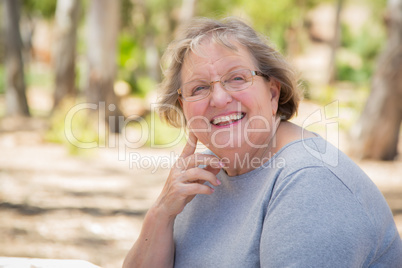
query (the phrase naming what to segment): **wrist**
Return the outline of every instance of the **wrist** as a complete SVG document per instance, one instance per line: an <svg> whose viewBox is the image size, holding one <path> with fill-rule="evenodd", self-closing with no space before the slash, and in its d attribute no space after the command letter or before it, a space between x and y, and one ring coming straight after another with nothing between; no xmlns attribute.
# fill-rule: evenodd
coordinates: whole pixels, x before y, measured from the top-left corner
<svg viewBox="0 0 402 268"><path fill-rule="evenodd" d="M167 209L162 205L154 204L148 211L149 216L152 220L161 224L165 223L169 225L173 225L174 222L177 215L173 215L169 214Z"/></svg>

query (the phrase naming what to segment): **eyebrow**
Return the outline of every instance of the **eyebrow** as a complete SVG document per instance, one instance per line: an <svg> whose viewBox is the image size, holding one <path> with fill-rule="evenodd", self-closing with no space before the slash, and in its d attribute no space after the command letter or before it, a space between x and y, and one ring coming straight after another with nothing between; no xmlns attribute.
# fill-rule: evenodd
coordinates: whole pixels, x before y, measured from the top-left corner
<svg viewBox="0 0 402 268"><path fill-rule="evenodd" d="M236 65L232 67L228 69L226 69L228 70L221 75L219 76L221 77L233 71L237 70L246 69L251 69L249 70L253 69L251 67L247 67L243 65ZM200 81L198 80L205 81L209 81L209 79L201 78L195 78L197 79L192 79L187 82L183 83L184 84L195 81ZM197 77L198 75L199 74L195 75Z"/></svg>

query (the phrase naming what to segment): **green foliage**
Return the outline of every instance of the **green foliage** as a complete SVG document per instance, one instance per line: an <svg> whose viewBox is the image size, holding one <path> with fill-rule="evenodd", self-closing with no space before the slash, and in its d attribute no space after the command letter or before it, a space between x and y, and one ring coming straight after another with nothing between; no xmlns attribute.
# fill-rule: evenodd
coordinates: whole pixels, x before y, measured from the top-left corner
<svg viewBox="0 0 402 268"><path fill-rule="evenodd" d="M384 29L373 23L369 23L364 26L362 30L357 33L353 33L347 25L342 25L342 38L341 42L342 46L347 48L356 53L369 60L373 60L377 56L378 52L381 48L386 38L385 34Z"/></svg>
<svg viewBox="0 0 402 268"><path fill-rule="evenodd" d="M166 0L152 0L134 3L130 0L123 0L122 19L123 19L121 32L119 36L118 45L119 50L118 61L118 79L127 82L131 87L133 93L139 96L144 96L156 87L154 86L160 81L153 81L149 74L151 67L147 65L146 59L147 51L151 45L157 52L159 58L163 51L171 40L177 23L177 13L181 4L181 0L164 1Z"/></svg>
<svg viewBox="0 0 402 268"><path fill-rule="evenodd" d="M160 82L154 80L151 84L149 78L145 79L149 72L145 57L147 47L151 44L155 44L160 56L173 37L173 33L178 23L178 16L180 12L182 1L178 0L167 1L163 0L152 0L141 2L134 2L130 0L122 0L122 27L118 43L119 50L118 63L118 79L126 81L132 87L132 93L142 96L154 88L153 84ZM315 0L289 0L273 1L257 0L253 1L243 0L207 0L196 2L195 16L204 16L218 18L232 16L246 17L257 30L269 36L273 44L281 51L286 51L286 32L291 27L297 31L301 30L305 13L308 9L323 1Z"/></svg>
<svg viewBox="0 0 402 268"><path fill-rule="evenodd" d="M118 45L119 49L118 60L118 78L127 82L131 86L133 93L137 93L134 91L136 88L136 81L135 72L139 67L144 65L143 61L143 57L141 57L141 48L134 37L134 35L130 35L124 32L119 36Z"/></svg>
<svg viewBox="0 0 402 268"><path fill-rule="evenodd" d="M341 81L351 81L357 83L367 82L372 75L375 67L377 57L386 39L384 30L380 27L372 23L369 23L364 26L362 30L354 34L346 25L342 25L342 37L341 44L344 49L340 51L337 61L337 79Z"/></svg>
<svg viewBox="0 0 402 268"><path fill-rule="evenodd" d="M388 0L368 0L370 1L364 0L353 0L356 4L360 4L362 5L369 6L370 10L371 10L373 15L372 19L375 20L376 20L384 15L384 9L386 8Z"/></svg>
<svg viewBox="0 0 402 268"><path fill-rule="evenodd" d="M119 48L118 63L119 69L118 74L118 78L128 83L132 89L132 93L142 97L146 96L147 93L155 89L156 85L156 81L152 80L146 73L146 69L147 69L144 57L145 52L143 47L137 41L134 37L134 35L130 35L127 33L121 33L119 40Z"/></svg>
<svg viewBox="0 0 402 268"><path fill-rule="evenodd" d="M52 115L50 127L45 136L46 141L65 145L71 154L78 155L90 155L95 148L84 148L91 143L102 146L107 146L108 137L103 135L103 128L107 127L103 122L99 123L97 114L92 114L88 113L88 109L80 109L76 111L73 110L78 103L70 99L66 99ZM143 144L143 146L154 147L152 148L162 147L166 148L180 144L184 141L185 137L184 130L172 127L161 121L159 117L156 113L152 112L144 117L134 120L126 119L126 123L122 131L125 135L127 142ZM139 134L134 136L142 137L139 140L126 136L133 132Z"/></svg>
<svg viewBox="0 0 402 268"><path fill-rule="evenodd" d="M141 135L146 137L145 145L153 148L162 147L172 147L181 144L185 141L185 134L184 129L180 129L172 127L161 121L161 120L157 113L153 112L144 117L142 124L136 122L130 123L127 127L133 129L138 132L141 132ZM143 125L147 127L147 129L143 129Z"/></svg>
<svg viewBox="0 0 402 268"><path fill-rule="evenodd" d="M27 85L44 89L48 90L52 89L53 83L53 74L46 68L47 69L38 68L34 66L30 66L30 67L25 68L25 80Z"/></svg>
<svg viewBox="0 0 402 268"><path fill-rule="evenodd" d="M153 138L153 140L150 140L152 146L156 145L157 146L166 146L170 144L173 146L180 144L185 142L185 136L184 129L179 129L171 127L164 123L160 120L159 116L155 115L155 126L153 129L154 133Z"/></svg>
<svg viewBox="0 0 402 268"><path fill-rule="evenodd" d="M118 80L125 80L130 86L133 94L140 96L146 96L149 91L153 90L159 81L155 81L150 77L146 59L146 50L150 43L155 45L160 56L174 36L174 31L178 23L182 0L146 0L142 1L128 0L120 0L122 4L121 13L121 28L118 41ZM317 5L326 2L336 5L336 1L322 0L282 0L278 1L256 0L205 0L196 2L195 15L219 18L233 15L243 18L248 21L260 32L270 37L271 41L278 49L286 54L289 29L298 34L303 34L307 36L305 25L306 13ZM385 38L384 29L378 26L383 10L386 5L386 0L352 0L347 4L359 2L370 7L373 12L373 16L363 29L356 33L343 24L342 29L342 48L339 52L337 60L337 79L361 83L367 81L372 74L375 64L376 57ZM22 2L24 11L33 17L35 16L50 19L54 16L57 0L23 0ZM86 77L84 67L86 48L86 38L85 17L90 1L83 0L81 11L82 23L79 29L78 50L77 48L79 76ZM52 89L53 78L51 73L43 74L33 69L27 71L26 84ZM0 93L4 91L4 70L0 65ZM307 85L306 95L308 98L312 94ZM306 39L299 38L297 42L304 43ZM299 44L302 48L305 44Z"/></svg>
<svg viewBox="0 0 402 268"><path fill-rule="evenodd" d="M336 100L336 88L332 86L328 85L319 90L319 92L318 96L315 97L315 100L319 103L323 105L325 105L332 102L335 98Z"/></svg>
<svg viewBox="0 0 402 268"><path fill-rule="evenodd" d="M147 93L156 89L156 82L148 76L141 76L135 81L137 82L136 85L135 89L138 94L143 97L144 97L148 94Z"/></svg>
<svg viewBox="0 0 402 268"><path fill-rule="evenodd" d="M66 120L70 117L67 116L76 103L71 99L66 99L61 103L59 107L52 115L50 122L50 127L45 136L46 141L65 145L71 154L76 155L88 155L92 153L91 149L85 148L79 144L88 144L94 142L98 144L102 143L103 144L106 138L101 136L99 132L99 127L96 123L98 120L94 116L87 113L87 109L77 112L72 116L70 121ZM73 139L68 137L71 133L73 135ZM76 145L73 143L77 141Z"/></svg>
<svg viewBox="0 0 402 268"><path fill-rule="evenodd" d="M340 62L338 61L336 66L337 70L337 80L342 81L348 81L356 83L367 83L372 75L373 70L372 67L367 65L359 67L356 67L352 65L347 62Z"/></svg>
<svg viewBox="0 0 402 268"><path fill-rule="evenodd" d="M274 45L282 52L286 51L287 46L287 42L286 38L288 30L291 28L297 31L302 31L303 30L305 16L307 11L318 4L326 1L312 0L291 0L271 1L259 0L255 1L241 0L237 9L242 11L253 23L256 30L268 36Z"/></svg>
<svg viewBox="0 0 402 268"><path fill-rule="evenodd" d="M31 14L38 15L45 18L49 19L54 17L55 12L57 3L57 0L23 0L22 3L23 10L28 14Z"/></svg>
<svg viewBox="0 0 402 268"><path fill-rule="evenodd" d="M196 10L196 15L199 16L203 16L215 18L220 18L229 15L228 13L230 13L234 7L238 6L241 2L243 0L206 0L202 1L198 1L197 3Z"/></svg>
<svg viewBox="0 0 402 268"><path fill-rule="evenodd" d="M295 22L300 19L301 8L295 8L294 1L290 0L284 0L280 1L275 1L268 5L262 1L251 1L248 5L244 5L245 10L254 21L255 28L259 31L264 33L268 35L272 41L280 50L284 51L286 47L285 33L287 28L288 28Z"/></svg>
<svg viewBox="0 0 402 268"><path fill-rule="evenodd" d="M241 18L245 18L251 22L257 31L261 32L269 36L272 41L280 48L284 48L285 46L284 34L285 30L291 23L294 19L294 14L285 13L286 8L291 0L286 0L276 1L270 4L262 0L251 1L245 0L207 0L205 1L200 1L197 6L197 13L196 15L216 18L220 18L228 16L236 16Z"/></svg>

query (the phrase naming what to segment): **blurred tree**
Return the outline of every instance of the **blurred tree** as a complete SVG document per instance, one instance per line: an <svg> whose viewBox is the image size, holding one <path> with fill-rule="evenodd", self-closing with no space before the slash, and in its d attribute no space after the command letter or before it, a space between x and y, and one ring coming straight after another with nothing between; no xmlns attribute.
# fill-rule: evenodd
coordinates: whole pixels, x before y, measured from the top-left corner
<svg viewBox="0 0 402 268"><path fill-rule="evenodd" d="M79 16L80 2L79 0L57 0L56 17L55 42L53 53L54 55L55 80L54 103L54 108L57 107L61 100L67 96L73 96L75 93L75 63L76 53L77 31L78 20Z"/></svg>
<svg viewBox="0 0 402 268"><path fill-rule="evenodd" d="M341 13L344 0L337 0L335 19L334 28L334 34L332 42L330 44L331 51L329 63L328 74L328 84L334 84L337 75L336 72L336 53L341 43Z"/></svg>
<svg viewBox="0 0 402 268"><path fill-rule="evenodd" d="M188 21L189 20L194 16L195 12L195 6L197 2L197 0L182 0L182 6L181 6L179 18L180 24L182 24Z"/></svg>
<svg viewBox="0 0 402 268"><path fill-rule="evenodd" d="M382 160L393 160L397 154L397 147L402 117L402 12L402 0L389 0L386 18L386 23L388 31L388 38L385 49L379 59L376 71L372 79L371 92L361 116L352 131L354 139L352 153L358 157Z"/></svg>
<svg viewBox="0 0 402 268"><path fill-rule="evenodd" d="M159 81L161 79L160 64L160 57L161 51L173 37L173 33L178 25L178 12L176 12L180 6L178 0L167 1L157 0L145 1L143 0L144 18L144 31L145 36L142 42L145 49L145 63L147 75L155 81Z"/></svg>
<svg viewBox="0 0 402 268"><path fill-rule="evenodd" d="M120 130L117 118L122 114L119 108L118 99L114 92L114 81L116 74L117 39L119 31L120 5L120 1L100 0L91 0L87 17L87 49L89 65L88 80L88 86L86 92L88 102L96 104L98 108L98 112L105 115L105 120L109 125L110 132L119 132Z"/></svg>
<svg viewBox="0 0 402 268"><path fill-rule="evenodd" d="M24 66L22 58L22 44L19 26L20 6L20 2L17 0L5 0L5 4L4 15L6 27L6 92L6 115L18 115L29 116L29 110L25 91L26 89L24 78Z"/></svg>
<svg viewBox="0 0 402 268"><path fill-rule="evenodd" d="M160 57L161 53L172 39L176 28L179 22L180 4L183 0L172 0L168 1L162 0L123 0L122 20L122 26L121 33L119 37L119 79L126 81L132 88L132 92L143 97L156 88L156 84L161 80Z"/></svg>

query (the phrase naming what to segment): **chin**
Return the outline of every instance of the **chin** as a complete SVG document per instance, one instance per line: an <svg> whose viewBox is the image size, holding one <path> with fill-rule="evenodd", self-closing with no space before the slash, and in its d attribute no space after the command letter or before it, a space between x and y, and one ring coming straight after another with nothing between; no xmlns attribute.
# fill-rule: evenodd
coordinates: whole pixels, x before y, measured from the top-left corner
<svg viewBox="0 0 402 268"><path fill-rule="evenodd" d="M227 149L226 150L242 148L245 143L244 137L243 137L237 133L231 132L213 132L209 140L209 148L214 149L212 148L219 150Z"/></svg>

